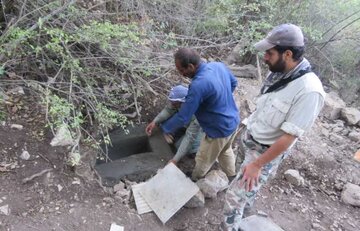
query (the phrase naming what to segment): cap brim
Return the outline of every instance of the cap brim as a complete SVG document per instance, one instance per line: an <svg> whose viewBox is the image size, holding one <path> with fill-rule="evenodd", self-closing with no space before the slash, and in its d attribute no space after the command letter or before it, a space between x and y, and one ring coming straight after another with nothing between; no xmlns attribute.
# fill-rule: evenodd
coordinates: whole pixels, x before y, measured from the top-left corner
<svg viewBox="0 0 360 231"><path fill-rule="evenodd" d="M254 45L255 49L259 51L265 51L270 49L276 46L276 45L270 43L265 39L264 39L260 41L255 44Z"/></svg>

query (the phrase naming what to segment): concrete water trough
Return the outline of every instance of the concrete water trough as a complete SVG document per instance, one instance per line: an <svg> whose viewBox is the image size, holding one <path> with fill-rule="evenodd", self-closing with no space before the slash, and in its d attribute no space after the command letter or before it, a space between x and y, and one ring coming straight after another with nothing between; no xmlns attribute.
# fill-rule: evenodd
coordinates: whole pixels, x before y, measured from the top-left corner
<svg viewBox="0 0 360 231"><path fill-rule="evenodd" d="M96 163L95 168L101 177L104 185L108 186L112 186L119 182L121 178L126 178L132 181L142 181L147 179L154 175L159 168L163 168L172 157L173 153L170 146L165 141L160 131L154 131L153 135L149 137L145 134L145 126L141 125L141 126L132 127L128 128L129 132L127 135L121 128L110 133L110 137L112 145L108 145L107 150L108 156L110 160L107 161L99 159ZM102 147L103 151L106 152L106 148L103 144Z"/></svg>

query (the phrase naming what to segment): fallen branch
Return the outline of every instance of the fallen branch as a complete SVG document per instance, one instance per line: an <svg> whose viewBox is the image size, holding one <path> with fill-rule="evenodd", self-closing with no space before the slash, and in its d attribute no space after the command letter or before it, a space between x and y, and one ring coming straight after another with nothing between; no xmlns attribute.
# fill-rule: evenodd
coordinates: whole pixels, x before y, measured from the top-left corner
<svg viewBox="0 0 360 231"><path fill-rule="evenodd" d="M22 182L24 184L32 180L37 177L41 176L48 172L52 171L52 169L46 169L29 177L23 179Z"/></svg>

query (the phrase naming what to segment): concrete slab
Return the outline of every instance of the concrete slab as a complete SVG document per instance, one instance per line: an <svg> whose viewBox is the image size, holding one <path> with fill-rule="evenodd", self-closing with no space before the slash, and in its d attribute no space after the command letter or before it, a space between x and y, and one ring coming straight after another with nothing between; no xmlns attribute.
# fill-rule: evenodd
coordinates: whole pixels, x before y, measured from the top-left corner
<svg viewBox="0 0 360 231"><path fill-rule="evenodd" d="M243 221L240 226L240 230L243 231L284 231L284 230L268 218L262 216L256 215L251 215L253 216L246 217Z"/></svg>
<svg viewBox="0 0 360 231"><path fill-rule="evenodd" d="M146 183L141 183L139 184L133 185L131 186L134 197L135 202L138 213L138 214L142 214L153 211L152 210L151 207L147 204L145 200L140 193L140 191L143 187L145 184Z"/></svg>
<svg viewBox="0 0 360 231"><path fill-rule="evenodd" d="M134 181L144 181L148 179L156 173L157 169L163 168L172 157L173 153L170 147L165 141L161 132L159 131L155 132L152 136L147 137L145 133L145 126L131 127L128 134L121 130L113 131L110 136L113 146L108 148L109 157L113 161L106 163L103 161L98 161L95 168L101 177L104 185L108 186L112 186L119 182L119 180L125 177L129 180Z"/></svg>
<svg viewBox="0 0 360 231"><path fill-rule="evenodd" d="M198 186L189 179L182 171L177 168L174 164L170 163L163 168L140 189L140 193L144 198L148 204L163 223L165 223L183 206L196 194L199 190Z"/></svg>

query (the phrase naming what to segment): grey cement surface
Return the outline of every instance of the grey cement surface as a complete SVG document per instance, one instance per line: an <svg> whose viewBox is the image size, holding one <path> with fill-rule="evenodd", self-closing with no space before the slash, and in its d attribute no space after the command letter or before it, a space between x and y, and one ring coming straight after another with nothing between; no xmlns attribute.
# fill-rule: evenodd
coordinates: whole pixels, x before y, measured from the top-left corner
<svg viewBox="0 0 360 231"><path fill-rule="evenodd" d="M240 226L240 230L243 231L284 231L284 230L268 218L262 216L256 215L251 215L253 216L246 217L242 222Z"/></svg>
<svg viewBox="0 0 360 231"><path fill-rule="evenodd" d="M140 126L128 129L131 133L127 134L120 130L114 132L110 134L110 137L114 147L109 147L109 157L115 160L111 162L106 163L98 162L95 168L102 178L104 185L111 186L117 183L121 179L125 177L132 181L142 181L146 180L156 173L159 168L163 168L172 157L173 153L170 147L163 138L161 131L154 131L154 134L148 138L148 142L146 141L145 126ZM136 154L128 155L132 152L136 152ZM138 138L139 143L135 142ZM120 156L122 158L115 159Z"/></svg>

